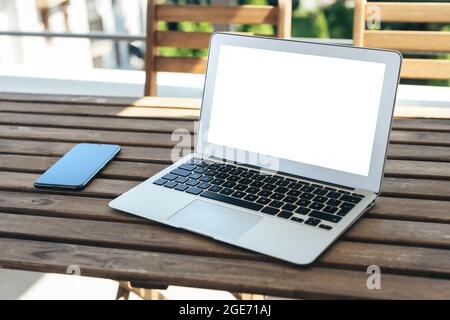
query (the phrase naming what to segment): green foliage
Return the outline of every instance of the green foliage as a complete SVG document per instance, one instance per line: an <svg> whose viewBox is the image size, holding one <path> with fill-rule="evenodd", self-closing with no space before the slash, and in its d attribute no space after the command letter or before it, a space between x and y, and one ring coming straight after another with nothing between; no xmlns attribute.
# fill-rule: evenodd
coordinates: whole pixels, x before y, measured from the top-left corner
<svg viewBox="0 0 450 320"><path fill-rule="evenodd" d="M325 38L329 38L329 34L328 25L325 15L322 11L313 12L309 12L298 10L293 14L292 25L292 37L310 37Z"/></svg>
<svg viewBox="0 0 450 320"><path fill-rule="evenodd" d="M326 19L328 23L329 31L330 38L352 39L353 19L353 9L346 6L345 4L345 0L337 0L335 3L325 7L322 9L325 15Z"/></svg>

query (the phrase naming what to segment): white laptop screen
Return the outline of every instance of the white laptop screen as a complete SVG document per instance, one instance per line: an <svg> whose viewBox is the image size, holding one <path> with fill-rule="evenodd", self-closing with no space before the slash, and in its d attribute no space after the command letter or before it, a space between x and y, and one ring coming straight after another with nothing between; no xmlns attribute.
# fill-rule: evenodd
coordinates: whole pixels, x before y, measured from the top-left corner
<svg viewBox="0 0 450 320"><path fill-rule="evenodd" d="M220 49L208 136L207 141L210 143L299 162L368 177L386 64L379 63L301 54L225 45L221 45Z"/></svg>

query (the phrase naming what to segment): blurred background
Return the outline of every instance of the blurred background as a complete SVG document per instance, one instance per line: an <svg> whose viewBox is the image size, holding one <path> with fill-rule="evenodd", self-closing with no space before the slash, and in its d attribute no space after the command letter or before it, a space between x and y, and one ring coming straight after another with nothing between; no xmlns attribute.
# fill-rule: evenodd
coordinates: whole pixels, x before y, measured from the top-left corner
<svg viewBox="0 0 450 320"><path fill-rule="evenodd" d="M78 69L78 73L72 77L82 77L81 71L96 69L143 70L145 50L145 32L147 0L1 0L0 5L0 74L14 76L26 75L46 78L71 77L67 70ZM351 44L354 0L293 0L292 37L297 38L312 38L318 41L326 41L344 44ZM213 25L206 23L193 23L189 22L169 23L160 23L159 30L206 31L220 30L225 31L246 31L270 36L274 31L271 25L248 26L244 25ZM276 4L276 0L162 0L161 2L176 4L237 4ZM450 25L434 24L389 24L383 23L381 29L409 30L450 30ZM161 48L160 53L166 56L206 56L207 49L191 49ZM403 80L403 83L449 86L449 80ZM132 83L141 81L141 75L128 73L125 78ZM109 77L107 73L91 74L90 77ZM450 59L450 55L438 55L435 57Z"/></svg>

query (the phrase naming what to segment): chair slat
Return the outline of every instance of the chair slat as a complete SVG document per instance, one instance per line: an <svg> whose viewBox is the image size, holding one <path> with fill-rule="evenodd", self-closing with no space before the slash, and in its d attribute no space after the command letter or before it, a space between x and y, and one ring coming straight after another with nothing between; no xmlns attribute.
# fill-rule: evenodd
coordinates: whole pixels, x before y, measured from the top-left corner
<svg viewBox="0 0 450 320"><path fill-rule="evenodd" d="M425 22L446 23L450 23L450 3L414 3L413 5L410 3L404 3L394 2L390 3L386 2L368 2L366 6L366 19L369 19L372 14L378 9L381 16L381 20L385 22Z"/></svg>
<svg viewBox="0 0 450 320"><path fill-rule="evenodd" d="M208 48L210 39L211 33L205 32L191 32L169 31L158 31L156 34L156 45L161 47L165 47L188 48L197 49Z"/></svg>
<svg viewBox="0 0 450 320"><path fill-rule="evenodd" d="M156 18L158 21L179 22L185 21L196 22L224 23L251 24L272 24L276 25L278 22L278 8L273 6L250 5L229 7L231 6L213 6L191 5L156 5Z"/></svg>
<svg viewBox="0 0 450 320"><path fill-rule="evenodd" d="M364 32L364 45L368 47L373 47L388 48L400 50L421 51L428 51L441 52L450 51L450 32L417 31L395 31L385 30L381 31L377 30L369 30Z"/></svg>
<svg viewBox="0 0 450 320"><path fill-rule="evenodd" d="M155 58L156 64L156 71L172 72L191 73L202 74L206 72L206 64L207 58L178 57L162 57L160 56Z"/></svg>
<svg viewBox="0 0 450 320"><path fill-rule="evenodd" d="M441 79L445 80L450 79L450 60L428 59L404 59L401 74L401 78L426 79Z"/></svg>

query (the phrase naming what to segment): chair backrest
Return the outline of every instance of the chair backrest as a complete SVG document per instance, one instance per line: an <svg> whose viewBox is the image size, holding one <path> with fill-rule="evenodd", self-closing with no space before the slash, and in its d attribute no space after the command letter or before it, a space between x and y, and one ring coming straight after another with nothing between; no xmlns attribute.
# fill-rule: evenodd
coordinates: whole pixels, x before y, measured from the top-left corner
<svg viewBox="0 0 450 320"><path fill-rule="evenodd" d="M202 32L158 31L158 22L162 21L169 22L208 22L214 24L242 24L246 25L269 24L276 26L277 37L284 38L290 37L291 27L292 5L291 0L278 0L278 6L254 5L230 6L208 5L167 5L157 4L155 0L148 0L147 29L146 75L145 96L156 96L156 73L160 71L192 73L205 73L206 65L206 58L182 57L164 57L158 55L158 47L168 47L197 49L208 48L210 32Z"/></svg>
<svg viewBox="0 0 450 320"><path fill-rule="evenodd" d="M383 22L428 23L450 23L450 3L425 3L421 2L417 3L409 2L368 2L365 0L355 0L354 26L353 35L353 42L355 46L373 47L394 49L404 52L431 53L445 53L450 52L450 32L442 31L408 31L386 30L366 30L367 22L370 24L375 21L378 23ZM402 78L415 79L441 79L445 80L450 79L450 60L440 59L404 59L401 75Z"/></svg>

